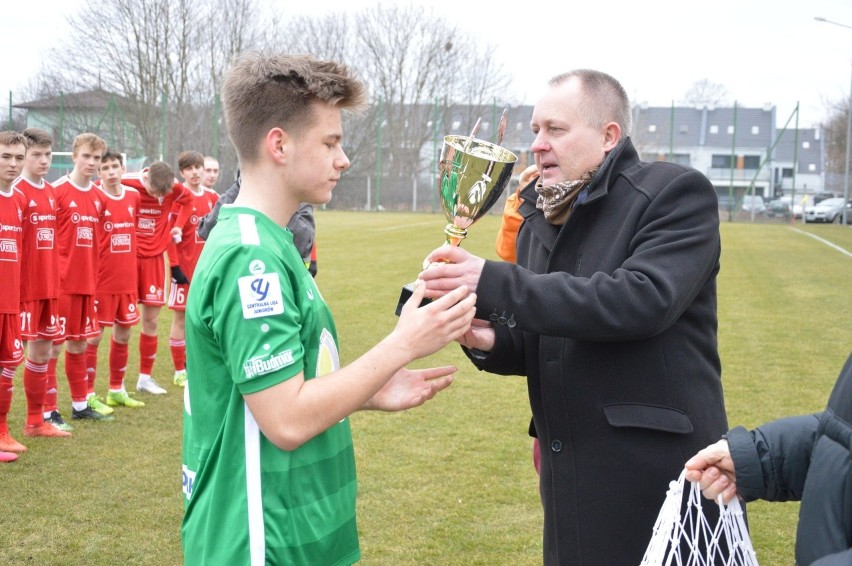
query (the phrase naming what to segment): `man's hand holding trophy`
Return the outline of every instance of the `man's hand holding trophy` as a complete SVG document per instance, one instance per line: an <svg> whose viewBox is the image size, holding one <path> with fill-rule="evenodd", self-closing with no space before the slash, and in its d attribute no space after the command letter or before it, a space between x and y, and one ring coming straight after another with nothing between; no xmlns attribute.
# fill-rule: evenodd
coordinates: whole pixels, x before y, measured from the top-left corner
<svg viewBox="0 0 852 566"><path fill-rule="evenodd" d="M505 131L507 117L504 109L498 129L497 142L493 143L475 138L481 119L477 120L470 136L447 135L444 139L439 165L438 197L448 223L444 230L448 244L458 246L467 235L469 227L487 213L497 201L510 180L517 155L500 146ZM396 310L397 316L413 291L414 283L403 286ZM422 306L430 300L424 299Z"/></svg>

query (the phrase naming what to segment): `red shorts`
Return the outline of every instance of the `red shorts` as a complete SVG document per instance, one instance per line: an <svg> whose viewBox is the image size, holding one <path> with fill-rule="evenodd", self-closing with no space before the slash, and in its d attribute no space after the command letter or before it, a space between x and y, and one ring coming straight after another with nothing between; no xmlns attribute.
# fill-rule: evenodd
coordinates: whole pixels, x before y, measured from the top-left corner
<svg viewBox="0 0 852 566"><path fill-rule="evenodd" d="M60 342L64 340L79 341L98 336L99 330L95 308L95 299L93 295L61 295L59 300L60 320L63 336L53 342Z"/></svg>
<svg viewBox="0 0 852 566"><path fill-rule="evenodd" d="M62 331L59 322L59 299L43 299L23 302L20 308L21 312L20 331L22 340L26 341L41 340L52 340L60 336Z"/></svg>
<svg viewBox="0 0 852 566"><path fill-rule="evenodd" d="M140 303L144 305L155 306L163 306L165 303L165 256L162 254L154 257L138 257L138 298Z"/></svg>
<svg viewBox="0 0 852 566"><path fill-rule="evenodd" d="M4 313L0 315L0 364L6 366L19 365L23 359L23 343L21 339L19 316L18 314Z"/></svg>
<svg viewBox="0 0 852 566"><path fill-rule="evenodd" d="M103 327L111 327L115 324L124 327L131 327L139 322L139 313L137 307L137 295L134 293L124 294L102 294L96 295L95 305L98 324Z"/></svg>
<svg viewBox="0 0 852 566"><path fill-rule="evenodd" d="M168 305L171 310L180 311L185 311L187 298L190 284L179 284L172 281L170 287Z"/></svg>

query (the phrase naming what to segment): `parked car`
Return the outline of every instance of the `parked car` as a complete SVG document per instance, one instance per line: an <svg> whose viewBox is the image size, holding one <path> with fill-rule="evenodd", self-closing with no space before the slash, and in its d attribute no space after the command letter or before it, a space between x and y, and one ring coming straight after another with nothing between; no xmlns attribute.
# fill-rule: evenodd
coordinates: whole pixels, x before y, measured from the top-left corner
<svg viewBox="0 0 852 566"><path fill-rule="evenodd" d="M804 210L804 205L800 203L804 200L799 197L795 200L799 201L794 204L792 196L784 196L777 200L779 200L789 205L791 209L793 218L798 219L803 218Z"/></svg>
<svg viewBox="0 0 852 566"><path fill-rule="evenodd" d="M770 201L766 211L767 216L771 218L782 217L786 220L790 220L793 214L791 206L789 203L780 199Z"/></svg>
<svg viewBox="0 0 852 566"><path fill-rule="evenodd" d="M836 197L835 193L830 191L823 192L818 192L814 194L812 198L814 205L816 205L823 201Z"/></svg>
<svg viewBox="0 0 852 566"><path fill-rule="evenodd" d="M808 206L805 211L804 219L806 223L841 223L843 209L846 204L842 197L835 197L824 200L813 206Z"/></svg>
<svg viewBox="0 0 852 566"><path fill-rule="evenodd" d="M766 205L761 195L744 195L742 202L742 211L753 212L756 214L762 214L766 212Z"/></svg>

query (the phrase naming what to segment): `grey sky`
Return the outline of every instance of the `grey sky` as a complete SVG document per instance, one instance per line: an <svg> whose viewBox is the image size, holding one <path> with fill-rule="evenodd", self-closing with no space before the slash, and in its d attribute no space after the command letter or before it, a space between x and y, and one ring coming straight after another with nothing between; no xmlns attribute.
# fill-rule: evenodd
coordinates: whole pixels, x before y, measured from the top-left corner
<svg viewBox="0 0 852 566"><path fill-rule="evenodd" d="M572 68L589 67L606 71L620 80L634 101L664 107L681 98L693 83L704 78L723 85L740 106L759 107L772 102L777 108L778 122L783 123L800 102L800 127L808 127L826 118L826 100L836 101L848 97L852 78L852 29L813 20L816 15L852 26L852 0L717 0L713 2L690 0L610 0L606 3L539 0L526 12L497 10L495 6L503 3L461 0L412 0L447 16L451 22L495 47L494 56L513 77L513 102L533 103L549 77ZM67 31L64 16L87 5L96 24L98 11L87 0L42 0L35 4L17 2L5 9L0 25L6 56L0 83L1 107L7 107L9 91L19 88L38 72L40 63L59 35ZM262 0L268 8L282 12L322 14L331 11L358 9L376 4L378 0Z"/></svg>

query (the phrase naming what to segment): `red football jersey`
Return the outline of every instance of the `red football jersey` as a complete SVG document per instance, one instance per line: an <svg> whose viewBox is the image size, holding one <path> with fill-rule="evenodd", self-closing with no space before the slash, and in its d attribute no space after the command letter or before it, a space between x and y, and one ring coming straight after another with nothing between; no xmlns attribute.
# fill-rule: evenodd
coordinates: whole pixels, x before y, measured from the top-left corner
<svg viewBox="0 0 852 566"><path fill-rule="evenodd" d="M22 257L20 294L22 302L58 298L60 293L60 283L58 251L55 241L56 237L56 202L54 186L44 180L39 184L34 184L19 176L14 185L25 197L24 221L22 227Z"/></svg>
<svg viewBox="0 0 852 566"><path fill-rule="evenodd" d="M170 230L172 226L169 215L175 202L186 206L186 212L177 219L177 226L183 226L190 210L191 196L188 190L179 183L175 183L171 192L165 196L160 198L152 197L145 188L141 179L141 174L127 174L122 176L122 184L127 185L137 190L141 197L141 202L137 217L137 254L142 257L151 257L159 255L165 252L171 239Z"/></svg>
<svg viewBox="0 0 852 566"><path fill-rule="evenodd" d="M202 191L197 194L187 189L192 199L192 213L183 228L179 244L170 243L169 250L170 265L179 265L186 276L191 279L205 241L197 234L197 229L200 219L210 212L220 196L215 191L202 187ZM173 207L173 217L180 212L180 205L176 203Z"/></svg>
<svg viewBox="0 0 852 566"><path fill-rule="evenodd" d="M57 206L57 245L59 252L60 285L62 294L95 295L97 283L101 218L106 206L106 199L103 193L91 183L86 187L78 187L66 175L55 182Z"/></svg>
<svg viewBox="0 0 852 566"><path fill-rule="evenodd" d="M119 195L112 195L101 186L100 189L106 198L106 208L103 214L103 218L100 242L97 294L116 294L137 293L137 268L136 217L141 201L140 193L133 188L121 185Z"/></svg>
<svg viewBox="0 0 852 566"><path fill-rule="evenodd" d="M0 314L20 314L20 278L22 242L22 224L25 207L25 197L20 190L13 188L8 193L0 192L0 279L4 284L4 290L0 295Z"/></svg>

